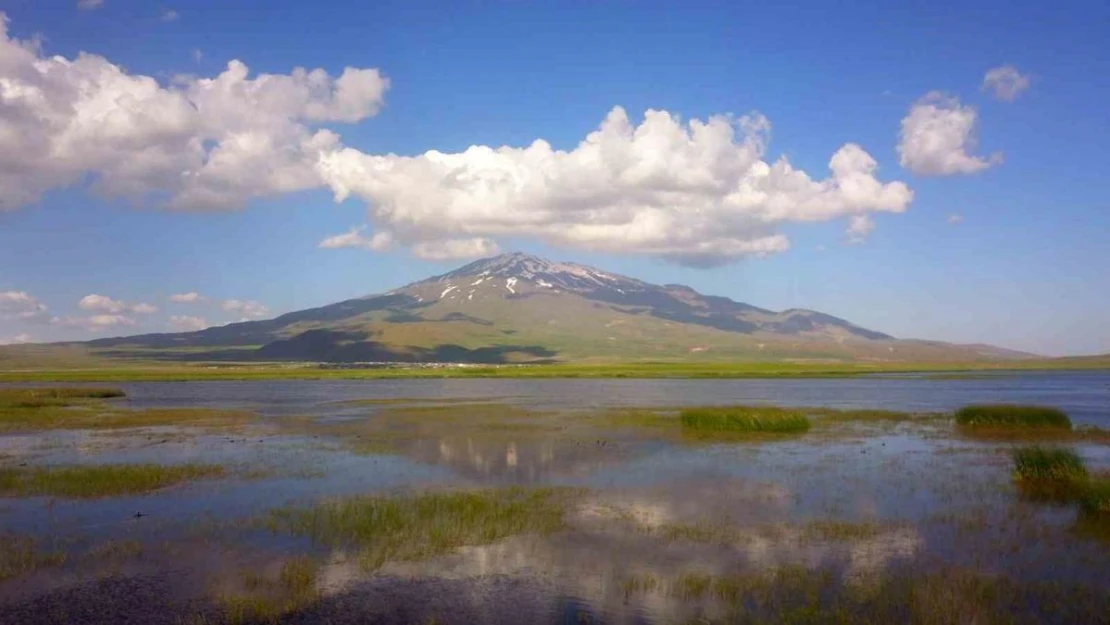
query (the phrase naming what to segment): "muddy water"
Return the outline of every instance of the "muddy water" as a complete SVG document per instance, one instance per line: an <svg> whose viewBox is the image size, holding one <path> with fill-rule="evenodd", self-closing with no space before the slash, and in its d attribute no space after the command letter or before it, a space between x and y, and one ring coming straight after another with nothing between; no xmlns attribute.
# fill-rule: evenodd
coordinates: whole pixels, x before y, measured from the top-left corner
<svg viewBox="0 0 1110 625"><path fill-rule="evenodd" d="M1012 488L1008 444L960 439L945 422L816 427L805 436L764 442L690 443L619 427L590 427L582 415L612 407L742 403L944 411L972 402L1038 403L1062 407L1080 424L1110 427L1110 375L1085 373L1006 376L956 380L912 379L783 380L465 380L123 383L129 407L247 408L261 415L257 427L226 433L181 432L172 427L119 432L60 431L0 436L0 460L37 465L117 463L215 463L231 468L229 479L188 484L145 495L96 499L0 498L0 534L29 536L68 552L67 562L0 581L0 623L89 622L175 622L201 612L213 623L226 616L211 609L212 598L241 590L244 571L274 571L293 555L308 555L321 564L315 582L320 600L284 612L283 622L536 622L669 623L728 616L718 599L674 591L684 575L726 576L784 569L824 571L861 588L898 573L969 571L1023 583L1098 584L1110 577L1107 542L1076 531L1075 509L1025 500ZM519 535L417 562L389 562L378 571L364 571L354 553L271 532L251 522L269 510L351 495L512 485L572 487L582 493L568 513L568 530L548 536ZM282 430L283 419L296 416L324 426L374 421L399 407L432 406L442 411L492 403L543 412L543 430L473 429L446 421L393 441L388 449L361 449L329 430ZM1072 444L1093 470L1110 470L1110 446ZM111 540L141 543L142 554L116 558L88 555ZM721 537L677 538L666 533L674 527L728 528ZM815 524L838 524L867 531L814 533ZM647 591L632 590L631 580L657 580Z"/></svg>

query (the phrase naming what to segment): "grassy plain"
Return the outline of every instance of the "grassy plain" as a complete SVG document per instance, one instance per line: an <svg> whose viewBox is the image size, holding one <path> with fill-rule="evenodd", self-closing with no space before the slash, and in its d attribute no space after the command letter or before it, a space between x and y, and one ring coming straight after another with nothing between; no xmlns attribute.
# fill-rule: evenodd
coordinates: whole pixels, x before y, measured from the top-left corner
<svg viewBox="0 0 1110 625"><path fill-rule="evenodd" d="M178 364L154 361L122 361L102 358L94 360L31 362L25 367L18 361L3 362L0 372L0 382L108 382L218 380L461 378L773 378L786 377L833 378L886 373L907 374L967 374L1042 371L1097 370L1110 369L1110 359L1060 359L960 362L844 361L641 361L573 362L531 365L403 366L384 368L323 368L315 363L202 363Z"/></svg>

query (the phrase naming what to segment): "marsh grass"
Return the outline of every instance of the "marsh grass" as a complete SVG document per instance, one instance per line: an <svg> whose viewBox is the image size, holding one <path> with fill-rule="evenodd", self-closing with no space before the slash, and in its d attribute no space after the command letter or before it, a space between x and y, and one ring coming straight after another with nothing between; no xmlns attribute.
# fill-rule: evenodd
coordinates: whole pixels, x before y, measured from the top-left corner
<svg viewBox="0 0 1110 625"><path fill-rule="evenodd" d="M188 481L224 477L225 468L215 465L192 464L182 465L129 464L46 467L16 467L0 468L0 496L7 497L32 496L51 496L75 498L109 497L149 492L175 485Z"/></svg>
<svg viewBox="0 0 1110 625"><path fill-rule="evenodd" d="M815 540L845 541L864 540L873 538L891 530L894 526L881 524L873 522L854 522L823 520L815 520L803 525L803 536L808 539Z"/></svg>
<svg viewBox="0 0 1110 625"><path fill-rule="evenodd" d="M111 388L79 387L37 387L33 388L8 388L0 389L0 409L11 408L38 408L52 406L64 406L73 405L86 400L117 398L125 397L125 393L121 389Z"/></svg>
<svg viewBox="0 0 1110 625"><path fill-rule="evenodd" d="M29 537L25 537L0 535L0 581L20 576L45 567L56 566L63 564L67 558L65 551L52 549L45 550L40 543Z"/></svg>
<svg viewBox="0 0 1110 625"><path fill-rule="evenodd" d="M125 396L122 390L111 388L77 387L0 389L0 433L13 431L67 429L117 429L174 426L194 428L232 427L244 424L253 419L253 414L243 411L196 409L160 409L132 410L104 401Z"/></svg>
<svg viewBox="0 0 1110 625"><path fill-rule="evenodd" d="M143 553L144 547L141 542L134 540L114 540L92 546L84 555L87 558L102 562L106 561L111 562L123 560L128 560L139 557Z"/></svg>
<svg viewBox="0 0 1110 625"><path fill-rule="evenodd" d="M319 600L320 594L317 588L318 564L314 561L304 556L291 559L285 562L275 578L252 572L245 574L242 581L244 592L233 594L224 594L217 597L218 610L222 618L217 621L200 614L185 622L195 624L217 622L227 625L256 625L280 623L284 615L306 607Z"/></svg>
<svg viewBox="0 0 1110 625"><path fill-rule="evenodd" d="M914 623L926 625L961 625L967 623L1051 622L1104 622L1110 593L1096 582L1089 585L1046 582L1022 582L980 574L960 569L947 569L923 574L910 571L890 572L864 585L824 569L813 570L801 567L783 567L766 571L725 575L712 575L701 572L687 572L669 580L653 579L654 583L644 583L642 578L623 580L620 586L627 597L638 594L661 594L686 602L716 602L726 608L722 614L713 609L694 623L801 623L822 624L883 623Z"/></svg>
<svg viewBox="0 0 1110 625"><path fill-rule="evenodd" d="M782 542L797 541L803 542L822 541L850 542L867 540L904 526L890 523L815 520L802 524L780 523L745 527L722 523L712 523L708 522L667 524L652 528L640 526L639 531L652 534L668 542L684 541L724 545L731 545L762 541Z"/></svg>
<svg viewBox="0 0 1110 625"><path fill-rule="evenodd" d="M447 553L460 546L490 543L512 535L528 533L548 534L565 528L564 516L571 493L561 488L527 489L513 487L493 490L429 493L397 497L359 497L321 504L309 509L286 509L273 512L265 523L271 530L309 536L315 541L329 546L358 549L360 563L366 570L375 570L388 561L416 560Z"/></svg>
<svg viewBox="0 0 1110 625"><path fill-rule="evenodd" d="M914 413L885 410L807 407L735 406L731 407L647 407L614 409L598 414L584 414L581 419L592 426L619 428L633 428L651 431L655 436L696 441L703 440L755 440L765 438L773 440L787 434L800 434L808 431L812 424L824 436L844 436L859 432L840 427L844 425L889 426L905 423L933 425L949 417L940 413Z"/></svg>
<svg viewBox="0 0 1110 625"><path fill-rule="evenodd" d="M1049 448L1038 446L1017 448L1012 453L1014 464L1014 477L1020 482L1063 482L1070 483L1086 480L1088 473L1082 459L1073 450L1062 448Z"/></svg>
<svg viewBox="0 0 1110 625"><path fill-rule="evenodd" d="M961 408L955 414L956 425L966 428L1007 430L1005 429L1048 429L1071 430L1072 424L1069 418L1063 411L1051 407L1009 404L997 404L993 405L972 405Z"/></svg>
<svg viewBox="0 0 1110 625"><path fill-rule="evenodd" d="M0 432L39 430L74 429L114 429L143 428L167 426L203 429L227 429L245 425L253 420L254 414L244 411L197 409L192 408L131 410L110 406L70 404L25 408L0 408Z"/></svg>
<svg viewBox="0 0 1110 625"><path fill-rule="evenodd" d="M764 435L799 434L809 430L810 422L805 413L799 410L774 407L733 406L729 407L711 407L684 409L678 414L684 435L695 437L742 436L748 434Z"/></svg>
<svg viewBox="0 0 1110 625"><path fill-rule="evenodd" d="M1100 475L1090 478L1087 482L1079 500L1081 512L1087 520L1102 524L1108 536L1110 536L1110 475Z"/></svg>
<svg viewBox="0 0 1110 625"><path fill-rule="evenodd" d="M509 437L516 438L548 436L564 427L555 419L555 413L535 410L508 404L463 402L458 404L445 403L425 406L386 406L365 418L323 421L309 417L290 417L278 421L278 425L284 432L308 436L325 437L341 449L358 454L391 454L400 452L408 445L420 439L449 436L478 436L492 439Z"/></svg>

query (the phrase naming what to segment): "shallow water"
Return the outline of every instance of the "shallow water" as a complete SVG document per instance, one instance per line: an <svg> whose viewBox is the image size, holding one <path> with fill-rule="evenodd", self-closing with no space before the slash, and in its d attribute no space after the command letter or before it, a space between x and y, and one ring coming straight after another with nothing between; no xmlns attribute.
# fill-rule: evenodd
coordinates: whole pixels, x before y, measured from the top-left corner
<svg viewBox="0 0 1110 625"><path fill-rule="evenodd" d="M0 622L41 622L42 605L77 605L66 621L99 623L104 611L79 612L81 603L113 598L115 609L128 613L127 597L163 596L162 576L173 575L175 608L144 622L203 605L216 588L236 589L244 570L274 568L293 554L308 553L322 563L316 582L323 599L313 606L286 614L287 622L346 622L350 613L378 615L366 622L519 622L524 615L538 622L661 623L722 616L712 598L677 598L674 591L629 592L629 578L675 580L693 573L720 576L792 566L866 582L897 571L945 571L954 567L1015 580L1078 583L1110 579L1107 543L1075 532L1076 510L1022 500L1010 481L1009 444L961 440L945 423L837 424L786 440L710 444L668 439L618 427L593 428L582 416L611 407L747 403L935 412L973 403L1017 402L1053 405L1066 410L1077 424L1110 427L1110 375L1103 373L1051 373L957 379L891 378L740 380L441 380L122 383L130 408L191 407L250 409L262 418L246 431L208 433L159 428L120 432L58 431L0 436L0 460L31 465L118 463L217 463L232 469L229 479L187 484L145 495L96 499L0 498L0 533L34 537L72 552L67 563L0 582ZM516 536L416 562L390 562L378 572L364 572L350 553L264 530L249 521L279 507L308 505L325 498L443 488L501 487L510 485L574 487L584 493L569 514L569 530L550 536ZM284 417L304 417L322 425L371 423L404 406L436 406L445 412L465 405L506 404L541 414L542 429L474 429L463 423L421 421L388 449L361 451L331 431L283 430ZM142 542L143 555L107 565L81 552L110 539ZM729 527L729 540L664 540L661 533L678 526ZM813 522L867 524L872 529L855 537L813 536ZM1110 446L1073 444L1093 470L1110 469Z"/></svg>
<svg viewBox="0 0 1110 625"><path fill-rule="evenodd" d="M1029 403L1056 406L1068 412L1076 423L1110 428L1110 373L1100 372L1045 372L1014 374L980 374L964 379L944 379L926 376L880 376L828 379L814 378L704 380L700 379L453 379L216 381L122 383L115 385L127 391L129 404L138 407L182 406L253 409L267 415L326 414L344 415L359 411L343 401L362 399L486 400L493 398L537 407L572 408L744 403L853 408L875 408L923 412L950 411L971 403Z"/></svg>

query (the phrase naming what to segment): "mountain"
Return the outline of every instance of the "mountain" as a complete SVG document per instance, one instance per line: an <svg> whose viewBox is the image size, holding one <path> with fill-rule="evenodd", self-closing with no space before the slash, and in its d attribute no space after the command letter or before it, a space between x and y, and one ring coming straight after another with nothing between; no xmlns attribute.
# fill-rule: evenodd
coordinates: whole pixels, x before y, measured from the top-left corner
<svg viewBox="0 0 1110 625"><path fill-rule="evenodd" d="M202 360L468 362L510 362L603 359L772 359L797 358L909 360L977 360L1027 356L987 346L963 346L937 342L900 340L827 314L803 309L772 311L718 296L707 296L680 284L657 285L579 264L552 261L521 253L511 253L473 262L450 272L385 293L286 314L270 320L236 323L195 332L145 335L92 341L87 345L109 355Z"/></svg>

